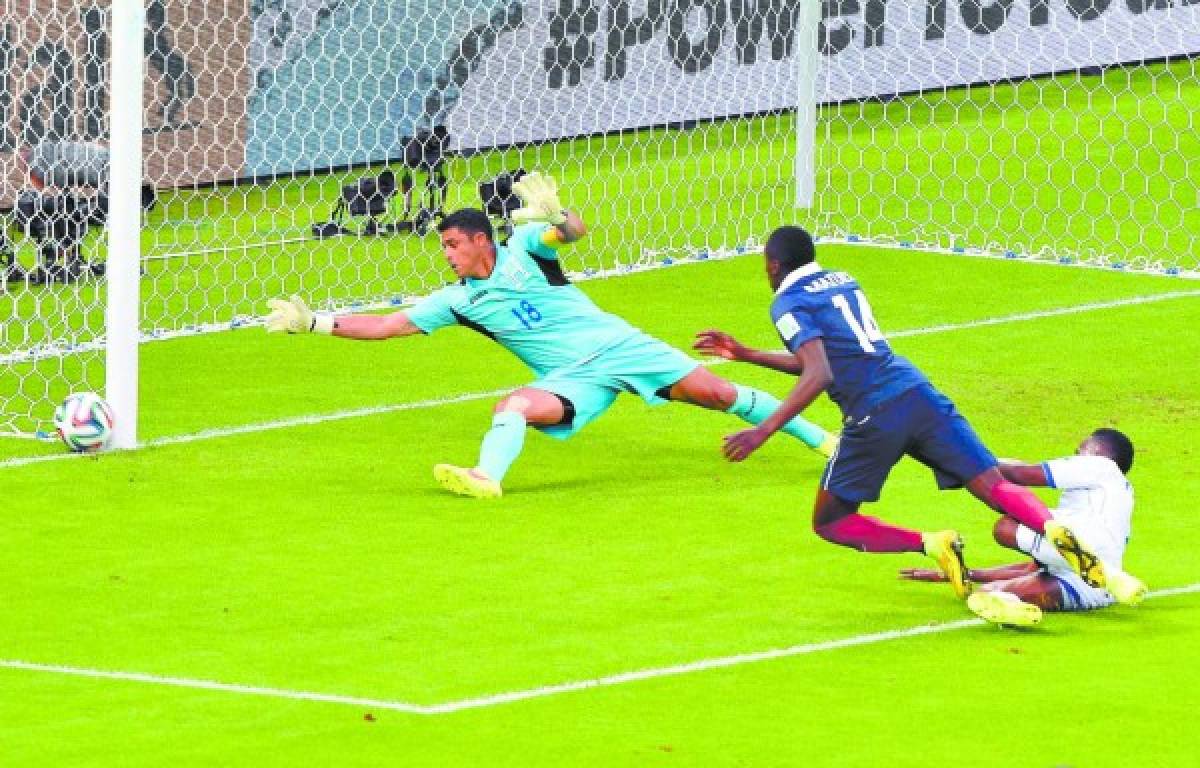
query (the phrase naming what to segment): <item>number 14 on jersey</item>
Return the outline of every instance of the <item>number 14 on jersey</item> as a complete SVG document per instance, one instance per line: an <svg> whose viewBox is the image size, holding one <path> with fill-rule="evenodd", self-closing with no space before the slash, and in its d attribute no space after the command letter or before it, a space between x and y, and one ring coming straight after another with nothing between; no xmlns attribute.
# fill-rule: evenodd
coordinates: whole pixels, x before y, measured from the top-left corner
<svg viewBox="0 0 1200 768"><path fill-rule="evenodd" d="M874 354L877 350L872 342L882 342L886 340L875 319L870 306L862 290L858 289L854 291L855 302L857 306L857 313L852 309L851 304L845 295L836 295L831 298L832 304L840 311L848 326L864 351L869 354Z"/></svg>

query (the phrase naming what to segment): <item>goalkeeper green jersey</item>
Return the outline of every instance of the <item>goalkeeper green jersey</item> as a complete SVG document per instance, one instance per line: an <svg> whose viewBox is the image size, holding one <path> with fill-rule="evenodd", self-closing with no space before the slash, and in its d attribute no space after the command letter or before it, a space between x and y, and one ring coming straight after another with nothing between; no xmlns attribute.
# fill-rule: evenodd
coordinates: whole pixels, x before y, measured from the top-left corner
<svg viewBox="0 0 1200 768"><path fill-rule="evenodd" d="M416 304L407 314L411 322L427 334L449 325L461 325L482 333L505 347L539 375L574 364L580 364L613 345L643 333L624 320L599 308L565 277L555 249L542 241L542 235L550 226L546 224L528 224L516 228L506 244L497 246L496 265L487 279L464 278L459 283L442 288Z"/></svg>

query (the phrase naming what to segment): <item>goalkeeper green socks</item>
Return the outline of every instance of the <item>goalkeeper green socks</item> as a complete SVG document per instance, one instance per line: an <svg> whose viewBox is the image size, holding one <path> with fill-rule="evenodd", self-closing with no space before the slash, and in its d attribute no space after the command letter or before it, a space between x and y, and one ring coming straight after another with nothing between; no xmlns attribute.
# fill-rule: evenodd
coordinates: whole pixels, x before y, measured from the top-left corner
<svg viewBox="0 0 1200 768"><path fill-rule="evenodd" d="M734 384L737 394L735 403L726 411L756 426L768 418L780 406L780 401L768 393L738 384ZM782 431L798 439L810 448L819 450L829 437L824 429L798 416L783 426Z"/></svg>
<svg viewBox="0 0 1200 768"><path fill-rule="evenodd" d="M481 446L478 466L491 480L500 483L512 464L522 451L527 423L523 414L510 411L502 411L494 415L491 429L485 434Z"/></svg>

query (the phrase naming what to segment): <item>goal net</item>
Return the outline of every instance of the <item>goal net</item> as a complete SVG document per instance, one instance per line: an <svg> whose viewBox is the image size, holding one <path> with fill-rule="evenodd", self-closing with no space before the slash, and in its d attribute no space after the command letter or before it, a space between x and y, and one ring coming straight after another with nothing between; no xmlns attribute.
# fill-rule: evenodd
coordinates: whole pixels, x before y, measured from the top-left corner
<svg viewBox="0 0 1200 768"><path fill-rule="evenodd" d="M508 171L537 169L558 177L565 201L589 222L590 237L563 254L568 270L586 277L750 251L774 225L800 220L828 239L983 252L1182 273L1196 271L1200 229L1199 126L1200 1L1192 0L647 0L144 0L139 50L114 45L112 1L6 0L0 14L0 207L5 210L0 311L0 433L29 434L45 429L54 403L72 390L105 388L105 361L108 247L104 198L110 133L114 58L130 53L142 62L142 190L139 333L144 341L236 328L258 322L270 297L298 293L323 311L401 306L449 280L432 227L440 211L481 204L480 185ZM797 188L816 188L809 210L796 210Z"/></svg>
<svg viewBox="0 0 1200 768"><path fill-rule="evenodd" d="M823 29L822 99L827 103L818 135L820 211L823 232L845 238L1159 272L1195 274L1200 265L1200 63L1200 3L1193 0L933 0L901 3L867 0L826 4L837 8Z"/></svg>

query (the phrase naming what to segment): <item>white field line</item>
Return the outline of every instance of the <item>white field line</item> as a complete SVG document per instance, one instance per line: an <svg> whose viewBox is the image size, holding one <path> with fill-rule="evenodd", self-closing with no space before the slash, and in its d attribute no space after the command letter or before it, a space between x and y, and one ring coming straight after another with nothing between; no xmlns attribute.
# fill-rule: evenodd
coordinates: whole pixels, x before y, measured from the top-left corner
<svg viewBox="0 0 1200 768"><path fill-rule="evenodd" d="M1152 303L1171 299L1200 297L1200 289L1194 289L1131 297L1101 302L1095 302L1050 309L1001 316L957 323L939 325L888 333L888 338L902 338L947 332L1076 314L1107 309Z"/></svg>
<svg viewBox="0 0 1200 768"><path fill-rule="evenodd" d="M72 676L134 682L199 690L205 690L295 700L342 704L428 715L427 707L398 701L384 700L265 687L226 683L207 680L186 678L35 663L16 660L0 660L0 667L10 669Z"/></svg>
<svg viewBox="0 0 1200 768"><path fill-rule="evenodd" d="M802 644L783 648L712 658L683 664L632 671L591 679L451 701L439 704L423 705L409 702L228 683L206 680L46 664L15 660L0 660L0 668L72 676L103 679L294 700L338 704L423 715L439 715L586 690L743 665L927 635L944 633L984 625L982 619L964 619L954 621L860 635L822 642ZM1200 592L1200 583L1149 592L1148 599L1167 597Z"/></svg>
<svg viewBox="0 0 1200 768"><path fill-rule="evenodd" d="M238 435L249 434L410 410L431 408L489 398L499 397L509 392L511 388L483 392L469 393L449 397L369 407L283 419L261 423L213 429L188 434L158 438L142 443L140 447L155 447L189 443ZM1200 297L1200 289L1139 296L987 318L899 331L888 334L892 338L904 338L1027 321L1176 299ZM0 469L78 458L97 458L93 455L65 453L58 453L42 456L12 458L0 461ZM729 361L719 359L706 361L710 365L718 365Z"/></svg>
<svg viewBox="0 0 1200 768"><path fill-rule="evenodd" d="M141 443L140 448L175 445L246 434L256 433L403 411L430 408L482 399L499 397L511 392L512 387L490 391L462 394L457 396L358 408L324 414L317 414L246 425L210 429L195 433L158 438ZM57 453L42 456L20 457L0 461L0 469L67 459L99 459L95 454Z"/></svg>

